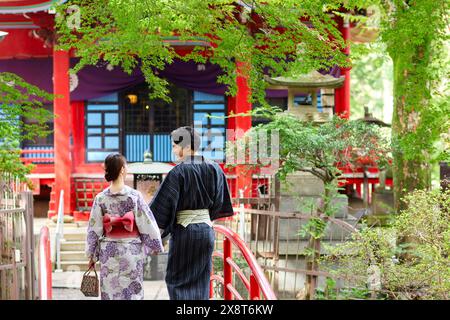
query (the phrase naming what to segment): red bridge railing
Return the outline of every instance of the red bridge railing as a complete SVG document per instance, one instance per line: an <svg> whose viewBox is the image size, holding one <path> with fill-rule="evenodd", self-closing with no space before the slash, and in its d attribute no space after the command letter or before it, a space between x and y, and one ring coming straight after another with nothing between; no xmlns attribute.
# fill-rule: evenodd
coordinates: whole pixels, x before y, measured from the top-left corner
<svg viewBox="0 0 450 320"><path fill-rule="evenodd" d="M50 241L49 230L47 226L42 227L40 232L39 249L39 265L38 269L39 281L39 294L40 300L52 300L52 268L50 252Z"/></svg>
<svg viewBox="0 0 450 320"><path fill-rule="evenodd" d="M268 300L276 300L277 298L269 282L265 276L255 257L244 241L233 231L228 228L221 225L214 225L215 233L223 235L223 253L215 251L212 257L220 257L223 261L223 277L213 272L210 279L210 298L212 298L214 293L213 288L213 282L216 281L222 284L224 289L224 300L231 300L235 299L240 300L244 299L233 285L233 270L239 276L249 294L247 300L258 300L261 298ZM232 244L236 247L242 255L251 270L250 279L247 279L243 272L233 259L232 250Z"/></svg>

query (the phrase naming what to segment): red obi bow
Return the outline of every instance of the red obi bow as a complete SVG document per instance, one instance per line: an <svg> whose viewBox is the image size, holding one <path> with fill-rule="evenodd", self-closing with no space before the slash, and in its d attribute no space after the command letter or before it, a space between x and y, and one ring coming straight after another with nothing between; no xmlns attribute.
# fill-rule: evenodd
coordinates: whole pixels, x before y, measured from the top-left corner
<svg viewBox="0 0 450 320"><path fill-rule="evenodd" d="M110 214L105 214L103 218L103 223L106 233L110 233L113 229L124 229L129 232L131 233L133 232L134 222L134 215L132 211L130 211L125 214L125 215L121 217L117 217L109 215Z"/></svg>

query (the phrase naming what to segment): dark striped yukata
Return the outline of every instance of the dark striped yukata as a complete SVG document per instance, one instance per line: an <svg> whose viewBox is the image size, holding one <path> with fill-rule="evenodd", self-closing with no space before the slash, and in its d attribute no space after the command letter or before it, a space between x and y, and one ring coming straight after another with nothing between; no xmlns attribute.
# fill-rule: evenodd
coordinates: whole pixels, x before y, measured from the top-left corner
<svg viewBox="0 0 450 320"><path fill-rule="evenodd" d="M201 156L193 156L177 164L167 175L150 204L151 209L160 228L165 230L162 237L170 235L166 283L171 300L209 300L209 282L212 265L212 254L214 246L214 232L212 227L205 223L192 223L185 227L177 223L177 212L184 210L191 210L208 209L211 221L233 215L233 210L229 191L224 172L217 163L205 159Z"/></svg>

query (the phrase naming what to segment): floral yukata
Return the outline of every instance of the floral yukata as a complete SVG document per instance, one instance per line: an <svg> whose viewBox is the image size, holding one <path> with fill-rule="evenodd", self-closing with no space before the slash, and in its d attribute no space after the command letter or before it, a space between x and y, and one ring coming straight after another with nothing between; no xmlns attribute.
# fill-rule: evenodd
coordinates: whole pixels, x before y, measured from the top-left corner
<svg viewBox="0 0 450 320"><path fill-rule="evenodd" d="M112 193L109 188L97 195L94 201L90 216L87 237L86 253L88 257L100 262L100 283L102 300L138 300L143 299L143 281L144 259L146 255L163 252L163 247L158 226L152 213L145 202L141 193L125 185L121 192ZM140 234L136 237L128 238L109 238L105 236L103 220L104 215L108 214L114 217L122 217L131 211L134 215L135 224Z"/></svg>

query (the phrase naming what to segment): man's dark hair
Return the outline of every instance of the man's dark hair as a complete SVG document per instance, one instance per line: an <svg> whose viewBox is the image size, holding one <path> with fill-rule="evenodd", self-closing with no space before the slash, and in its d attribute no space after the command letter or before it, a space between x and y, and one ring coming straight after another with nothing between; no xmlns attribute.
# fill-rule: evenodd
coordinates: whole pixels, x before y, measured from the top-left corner
<svg viewBox="0 0 450 320"><path fill-rule="evenodd" d="M174 143L181 146L183 148L190 147L192 151L196 151L199 149L201 141L200 135L191 127L187 126L184 126L172 131L171 136Z"/></svg>

